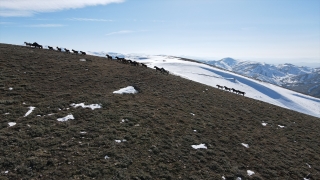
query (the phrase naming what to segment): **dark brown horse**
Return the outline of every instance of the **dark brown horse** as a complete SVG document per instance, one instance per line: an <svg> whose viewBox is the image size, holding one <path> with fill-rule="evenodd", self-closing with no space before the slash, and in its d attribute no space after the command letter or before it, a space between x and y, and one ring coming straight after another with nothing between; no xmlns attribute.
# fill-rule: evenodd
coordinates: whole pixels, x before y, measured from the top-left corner
<svg viewBox="0 0 320 180"><path fill-rule="evenodd" d="M161 68L161 72L164 74L167 74L168 76L169 72L170 71L163 69L165 68Z"/></svg>
<svg viewBox="0 0 320 180"><path fill-rule="evenodd" d="M238 90L237 90L233 88L231 88L232 91L236 93L238 93Z"/></svg>
<svg viewBox="0 0 320 180"><path fill-rule="evenodd" d="M126 62L125 58L120 58L116 56L115 59L116 57L117 61L124 63L126 63Z"/></svg>
<svg viewBox="0 0 320 180"><path fill-rule="evenodd" d="M230 91L231 91L231 88L229 88L225 86L224 85L224 89Z"/></svg>
<svg viewBox="0 0 320 180"><path fill-rule="evenodd" d="M39 44L36 42L35 42L30 46L34 46L36 48L43 49L43 46Z"/></svg>
<svg viewBox="0 0 320 180"><path fill-rule="evenodd" d="M27 46L30 46L31 48L32 44L32 43L25 42L23 43Z"/></svg>
<svg viewBox="0 0 320 180"><path fill-rule="evenodd" d="M111 56L107 54L106 53L107 58L112 60L113 59L112 56Z"/></svg>
<svg viewBox="0 0 320 180"><path fill-rule="evenodd" d="M223 86L217 85L216 85L218 88L219 90L220 88L223 89Z"/></svg>
<svg viewBox="0 0 320 180"><path fill-rule="evenodd" d="M156 66L153 67L157 70L155 71L160 71L161 73L161 68L160 68Z"/></svg>
<svg viewBox="0 0 320 180"><path fill-rule="evenodd" d="M78 51L72 49L72 50L74 54L78 54Z"/></svg>
<svg viewBox="0 0 320 180"><path fill-rule="evenodd" d="M142 67L143 67L147 68L147 65L143 64L145 63L140 63Z"/></svg>
<svg viewBox="0 0 320 180"><path fill-rule="evenodd" d="M245 94L246 93L238 90L238 94L242 94L244 97Z"/></svg>
<svg viewBox="0 0 320 180"><path fill-rule="evenodd" d="M139 66L139 63L135 61L131 61L131 63L130 64L134 66Z"/></svg>

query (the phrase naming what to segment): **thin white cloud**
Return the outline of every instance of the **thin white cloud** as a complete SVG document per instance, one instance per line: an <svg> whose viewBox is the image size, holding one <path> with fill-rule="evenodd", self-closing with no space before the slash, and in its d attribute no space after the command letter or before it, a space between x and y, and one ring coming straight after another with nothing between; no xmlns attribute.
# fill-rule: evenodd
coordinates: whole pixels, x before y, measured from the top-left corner
<svg viewBox="0 0 320 180"><path fill-rule="evenodd" d="M89 21L104 22L111 22L114 20L103 19L99 19L85 18L69 18L66 20L79 21Z"/></svg>
<svg viewBox="0 0 320 180"><path fill-rule="evenodd" d="M121 34L127 34L132 33L135 31L127 30L122 30L120 31L112 32L105 35L107 36Z"/></svg>
<svg viewBox="0 0 320 180"><path fill-rule="evenodd" d="M24 11L22 10L20 11L6 10L2 8L1 3L0 4L0 17L23 17L32 16L34 12L30 11Z"/></svg>
<svg viewBox="0 0 320 180"><path fill-rule="evenodd" d="M0 24L4 25L7 24L14 24L11 22L0 22Z"/></svg>
<svg viewBox="0 0 320 180"><path fill-rule="evenodd" d="M147 32L147 30L131 31L133 30L120 30L122 31L118 31L107 33L106 36L114 35L121 34L127 34L134 33L143 32Z"/></svg>
<svg viewBox="0 0 320 180"><path fill-rule="evenodd" d="M126 1L124 0L1 0L0 7L0 16L8 17L11 16L31 16L38 12L51 12L63 10L70 9L82 8L87 6L106 5L112 3L120 3Z"/></svg>
<svg viewBox="0 0 320 180"><path fill-rule="evenodd" d="M38 27L45 28L58 27L62 27L66 25L58 24L36 24L34 25L28 25L25 27Z"/></svg>

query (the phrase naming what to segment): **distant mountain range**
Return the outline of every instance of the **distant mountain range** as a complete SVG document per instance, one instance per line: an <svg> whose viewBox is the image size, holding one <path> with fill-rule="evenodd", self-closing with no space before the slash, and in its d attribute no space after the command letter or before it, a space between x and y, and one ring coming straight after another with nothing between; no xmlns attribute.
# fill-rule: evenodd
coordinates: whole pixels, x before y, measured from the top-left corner
<svg viewBox="0 0 320 180"><path fill-rule="evenodd" d="M200 61L210 65L211 65L230 71L249 77L262 81L270 83L290 89L296 91L316 97L320 97L320 68L315 68L300 66L295 65L286 63L286 64L275 65L257 62L247 61L242 61L231 58L225 58L220 60L214 61Z"/></svg>

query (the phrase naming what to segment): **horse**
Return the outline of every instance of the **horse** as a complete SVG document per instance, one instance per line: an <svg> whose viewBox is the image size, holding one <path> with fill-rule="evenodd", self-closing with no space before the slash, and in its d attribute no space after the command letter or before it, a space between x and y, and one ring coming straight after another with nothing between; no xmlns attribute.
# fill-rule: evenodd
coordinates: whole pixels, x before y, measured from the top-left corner
<svg viewBox="0 0 320 180"><path fill-rule="evenodd" d="M64 49L66 53L70 53L70 50L65 48Z"/></svg>
<svg viewBox="0 0 320 180"><path fill-rule="evenodd" d="M49 50L53 50L53 47L49 46L48 47Z"/></svg>
<svg viewBox="0 0 320 180"><path fill-rule="evenodd" d="M219 90L220 88L223 89L223 86L217 85L216 85L218 88Z"/></svg>
<svg viewBox="0 0 320 180"><path fill-rule="evenodd" d="M58 51L62 52L61 51L61 48L57 47L56 47Z"/></svg>
<svg viewBox="0 0 320 180"><path fill-rule="evenodd" d="M237 90L233 88L231 88L232 91L236 93L238 93L238 90Z"/></svg>
<svg viewBox="0 0 320 180"><path fill-rule="evenodd" d="M23 43L27 46L30 46L31 48L32 44L32 43L25 42Z"/></svg>
<svg viewBox="0 0 320 180"><path fill-rule="evenodd" d="M80 51L82 55L86 55L86 53L82 51Z"/></svg>
<svg viewBox="0 0 320 180"><path fill-rule="evenodd" d="M231 91L231 88L229 88L225 86L224 85L224 89L230 91Z"/></svg>
<svg viewBox="0 0 320 180"><path fill-rule="evenodd" d="M245 94L246 93L238 90L238 94L242 94L244 97Z"/></svg>
<svg viewBox="0 0 320 180"><path fill-rule="evenodd" d="M143 64L145 63L140 63L142 67L143 67L147 68L147 65Z"/></svg>
<svg viewBox="0 0 320 180"><path fill-rule="evenodd" d="M160 71L161 72L162 71L161 68L160 68L156 66L153 67L157 70L155 71Z"/></svg>
<svg viewBox="0 0 320 180"><path fill-rule="evenodd" d="M35 42L30 46L34 46L36 48L43 49L43 46L39 44L36 42Z"/></svg>
<svg viewBox="0 0 320 180"><path fill-rule="evenodd" d="M78 51L72 49L73 53L78 54Z"/></svg>
<svg viewBox="0 0 320 180"><path fill-rule="evenodd" d="M135 66L139 66L139 63L135 61L131 61L131 65Z"/></svg>
<svg viewBox="0 0 320 180"><path fill-rule="evenodd" d="M161 68L161 72L168 75L169 73L170 72L164 69L165 68Z"/></svg>
<svg viewBox="0 0 320 180"><path fill-rule="evenodd" d="M107 54L106 53L107 58L112 60L113 59L112 56L111 56Z"/></svg>
<svg viewBox="0 0 320 180"><path fill-rule="evenodd" d="M116 57L117 61L125 63L123 62L125 62L125 58L120 58L116 56L115 59Z"/></svg>

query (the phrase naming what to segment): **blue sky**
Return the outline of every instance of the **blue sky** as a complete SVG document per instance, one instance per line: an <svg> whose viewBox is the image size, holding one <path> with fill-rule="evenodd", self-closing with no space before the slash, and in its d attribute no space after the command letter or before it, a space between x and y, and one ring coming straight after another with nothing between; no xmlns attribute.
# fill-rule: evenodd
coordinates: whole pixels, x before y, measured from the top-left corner
<svg viewBox="0 0 320 180"><path fill-rule="evenodd" d="M293 63L297 64L320 63L320 0L314 0L66 0L1 0L0 7L0 43L21 44L25 41L30 42L37 42L44 45L58 46L85 51L100 51L126 53L163 54L216 60L226 57L230 57L243 60L261 61L269 63Z"/></svg>

